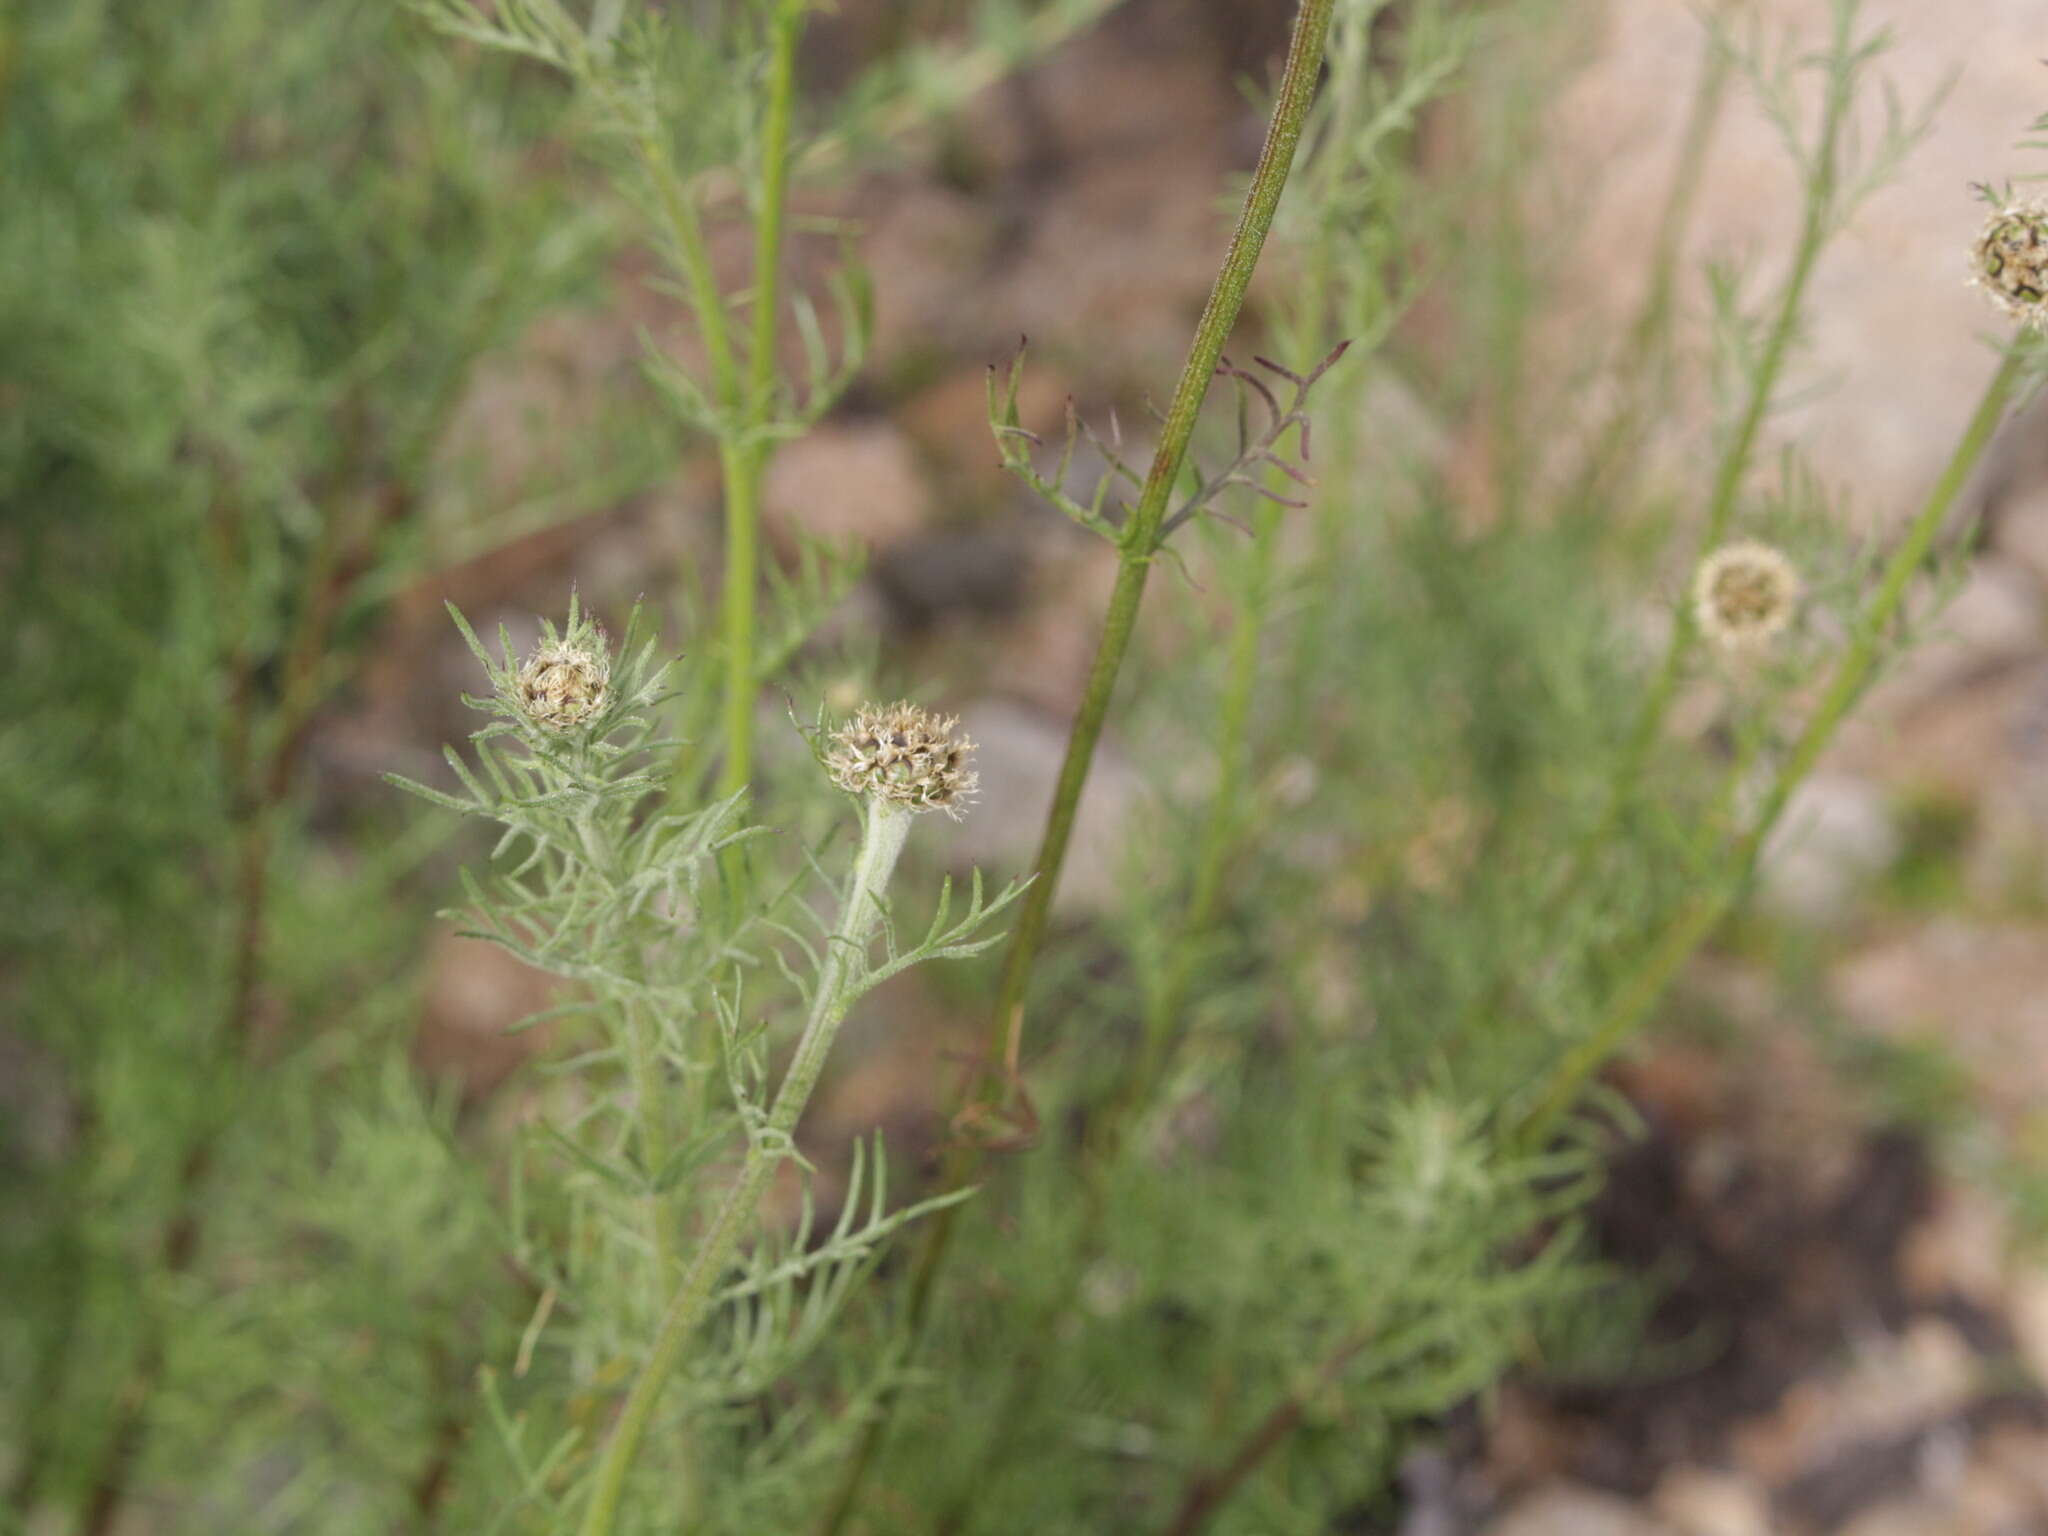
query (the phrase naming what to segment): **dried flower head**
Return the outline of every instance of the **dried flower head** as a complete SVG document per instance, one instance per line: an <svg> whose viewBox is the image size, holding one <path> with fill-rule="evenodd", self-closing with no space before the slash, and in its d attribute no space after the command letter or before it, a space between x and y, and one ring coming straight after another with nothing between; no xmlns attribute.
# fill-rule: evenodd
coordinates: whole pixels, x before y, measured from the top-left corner
<svg viewBox="0 0 2048 1536"><path fill-rule="evenodd" d="M586 724L604 708L610 686L611 662L603 630L589 622L572 622L567 634L557 637L551 630L521 668L517 681L519 706L530 721L551 731L565 732Z"/></svg>
<svg viewBox="0 0 2048 1536"><path fill-rule="evenodd" d="M1972 252L1972 281L2011 317L2023 324L2048 330L2048 202L2036 201L1993 208Z"/></svg>
<svg viewBox="0 0 2048 1536"><path fill-rule="evenodd" d="M960 807L972 798L979 778L966 764L974 744L964 737L954 737L957 718L937 716L902 701L883 708L867 705L833 735L823 763L836 785L850 794L877 797L915 811L938 809L957 819Z"/></svg>
<svg viewBox="0 0 2048 1536"><path fill-rule="evenodd" d="M1699 628L1715 643L1728 650L1754 650L1766 644L1789 625L1801 596L1802 584L1795 568L1781 551L1756 541L1737 541L1714 550L1701 563L1694 584L1693 599Z"/></svg>

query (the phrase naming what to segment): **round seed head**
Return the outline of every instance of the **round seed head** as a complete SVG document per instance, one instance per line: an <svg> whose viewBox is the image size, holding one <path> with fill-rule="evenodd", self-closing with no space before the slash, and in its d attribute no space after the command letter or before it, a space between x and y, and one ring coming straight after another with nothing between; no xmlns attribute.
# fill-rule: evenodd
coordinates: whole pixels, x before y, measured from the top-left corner
<svg viewBox="0 0 2048 1536"><path fill-rule="evenodd" d="M1753 651L1762 647L1790 624L1803 590L1797 571L1781 551L1756 541L1740 541L1717 548L1701 562L1694 584L1694 609L1700 629L1714 643L1729 651Z"/></svg>
<svg viewBox="0 0 2048 1536"><path fill-rule="evenodd" d="M518 675L518 702L530 721L550 731L565 732L585 724L602 710L608 696L611 665L602 630L587 625L560 639L550 638L527 659Z"/></svg>
<svg viewBox="0 0 2048 1536"><path fill-rule="evenodd" d="M2001 309L2024 326L2048 329L2048 202L2031 202L1993 209L1972 252L1972 279Z"/></svg>
<svg viewBox="0 0 2048 1536"><path fill-rule="evenodd" d="M935 715L902 701L886 707L864 706L832 736L823 763L836 786L851 794L879 798L914 811L941 810L957 819L960 806L972 799L979 778L967 765L974 743L954 735L959 720Z"/></svg>

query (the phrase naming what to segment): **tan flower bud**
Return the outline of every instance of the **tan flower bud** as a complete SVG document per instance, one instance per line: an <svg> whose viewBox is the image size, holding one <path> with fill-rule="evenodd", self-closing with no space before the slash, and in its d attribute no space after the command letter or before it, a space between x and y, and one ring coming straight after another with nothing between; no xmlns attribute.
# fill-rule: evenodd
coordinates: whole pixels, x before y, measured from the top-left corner
<svg viewBox="0 0 2048 1536"><path fill-rule="evenodd" d="M915 811L937 809L957 818L960 806L972 798L979 779L966 765L974 744L964 737L954 738L957 718L936 716L902 701L887 707L865 706L833 736L823 762L835 785L853 795L876 797Z"/></svg>
<svg viewBox="0 0 2048 1536"><path fill-rule="evenodd" d="M1781 551L1756 541L1740 541L1717 548L1702 561L1694 582L1694 610L1701 632L1726 651L1754 651L1764 646L1791 623L1803 588L1796 569Z"/></svg>
<svg viewBox="0 0 2048 1536"><path fill-rule="evenodd" d="M1988 294L1999 307L2022 324L2048 329L2048 203L2032 202L1994 208L1972 252L1972 283Z"/></svg>
<svg viewBox="0 0 2048 1536"><path fill-rule="evenodd" d="M584 725L601 711L608 697L611 665L602 630L586 624L560 639L550 637L527 659L518 676L518 698L521 709L532 722L552 731L565 732Z"/></svg>

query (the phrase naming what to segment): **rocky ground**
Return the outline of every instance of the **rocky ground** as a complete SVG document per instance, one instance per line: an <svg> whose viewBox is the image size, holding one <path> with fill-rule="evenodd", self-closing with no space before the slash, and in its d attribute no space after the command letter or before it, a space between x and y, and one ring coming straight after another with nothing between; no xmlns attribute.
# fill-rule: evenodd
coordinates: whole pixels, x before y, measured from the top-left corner
<svg viewBox="0 0 2048 1536"><path fill-rule="evenodd" d="M1518 1383L1410 1460L1403 1536L1805 1536L2015 1536L2048 1528L2048 1271L2011 1242L2026 1196L1994 1175L2048 1146L2048 413L2010 429L1971 498L1987 532L1941 639L1869 702L1792 817L1768 870L1769 899L1821 954L1811 1006L1834 1022L1825 1041L1782 1026L1786 1004L1761 977L1704 969L1697 986L1743 1032L1737 1052L1670 1045L1628 1071L1648 1127L1597 1213L1601 1241L1617 1260L1667 1277L1650 1372L1624 1383ZM798 520L866 542L875 558L854 616L980 692L970 725L1017 782L990 788L1010 811L967 823L959 854L995 867L1022 861L1053 772L1111 566L1105 549L1017 497L995 469L983 419L982 368L1029 332L1034 355L1026 419L1047 421L1068 389L1131 403L1169 377L1211 277L1228 175L1250 163L1260 127L1235 82L1277 39L1274 7L1209 0L1132 0L1024 76L982 93L955 126L917 139L828 210L856 215L879 282L878 336L866 394L779 458L767 494L771 537ZM1772 425L1807 442L1866 530L1895 526L1935 472L1983 377L1991 316L1961 284L1961 254L1980 217L1966 183L2015 172L2008 145L2048 103L2048 36L2038 0L1873 0L1900 37L1892 71L1910 100L1957 76L1928 144L1864 211L1817 277L1818 321L1798 381L1830 386ZM602 600L716 551L715 485L701 465L625 505L463 562L405 600L359 714L325 733L318 762L338 786L362 781L462 727L444 706L467 681L467 656L442 644L444 594L487 623L555 602L569 578ZM1584 59L1554 101L1552 160L1594 195L1560 332L1627 308L1698 59L1698 26L1683 0L1585 0ZM574 438L581 401L632 372L637 324L670 320L625 268L614 315L543 327L470 404L463 431L507 493ZM517 1060L499 1026L538 1005L536 984L493 950L450 943L437 952L421 1053L485 1086ZM1695 252L1781 252L1796 216L1768 121L1736 99L1698 206ZM1889 1062L1933 1042L1971 1108L1961 1140L1878 1130L1835 1068L1866 1045ZM902 1072L852 1071L823 1113L867 1122L908 1114ZM1135 777L1112 748L1079 844L1106 850ZM1824 0L1755 0L1750 10L1818 29ZM820 71L865 23L850 2L817 44ZM1108 858L1073 872L1065 899L1083 908L1100 894Z"/></svg>

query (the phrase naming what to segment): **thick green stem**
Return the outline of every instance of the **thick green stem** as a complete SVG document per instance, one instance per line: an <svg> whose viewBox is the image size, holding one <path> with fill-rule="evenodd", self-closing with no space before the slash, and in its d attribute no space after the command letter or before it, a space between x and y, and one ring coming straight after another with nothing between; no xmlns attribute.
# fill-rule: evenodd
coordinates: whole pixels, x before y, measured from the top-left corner
<svg viewBox="0 0 2048 1536"><path fill-rule="evenodd" d="M1594 1072L1642 1025L1682 966L1712 932L1748 882L1758 858L1794 790L1802 783L1867 685L1882 654L1884 638L1936 536L2009 405L2024 368L2024 348L2011 348L1981 399L1943 473L1887 565L1878 592L1861 617L1825 693L1794 744L1743 839L1736 845L1725 875L1678 913L1616 996L1592 1031L1560 1060L1520 1128L1524 1144L1540 1143L1578 1096Z"/></svg>
<svg viewBox="0 0 2048 1536"><path fill-rule="evenodd" d="M1314 94L1336 0L1302 0L1268 130L1236 227L1172 397L1154 458L1120 542L1121 561L1081 705L1073 724L1028 891L1007 951L992 1019L990 1054L1001 1053L1001 1077L983 1076L968 1092L990 1099L1007 1092L1019 1067L1024 995L1048 921L1084 785L1107 718L1175 485L1224 346L1234 327L1288 177ZM934 1283L948 1251L959 1208L956 1204L936 1213L910 1282L906 1316L908 1347L914 1351L927 1317ZM822 1531L836 1534L850 1515L889 1422L893 1396L870 1423L824 1516ZM946 1187L959 1188L971 1179L980 1153L964 1146L947 1160Z"/></svg>
<svg viewBox="0 0 2048 1536"><path fill-rule="evenodd" d="M1286 181L1316 85L1334 0L1303 0L1263 149L1238 223L1178 381L1148 475L1121 540L1122 559L1080 709L1074 723L1028 891L1007 952L995 1010L995 1031L1007 1069L1016 1069L1024 992L1045 932L1081 796L1131 637L1171 496L1223 348L1234 327Z"/></svg>
<svg viewBox="0 0 2048 1536"><path fill-rule="evenodd" d="M741 1170L701 1240L659 1326L645 1362L627 1398L599 1464L591 1503L580 1528L580 1536L608 1536L615 1526L628 1477L668 1379L710 1307L716 1282L729 1265L741 1235L751 1224L775 1167L790 1153L793 1135L853 999L850 983L857 975L881 911L880 902L904 843L913 813L873 797L866 801L864 835L840 915L821 965L805 1029L765 1122L753 1132Z"/></svg>

